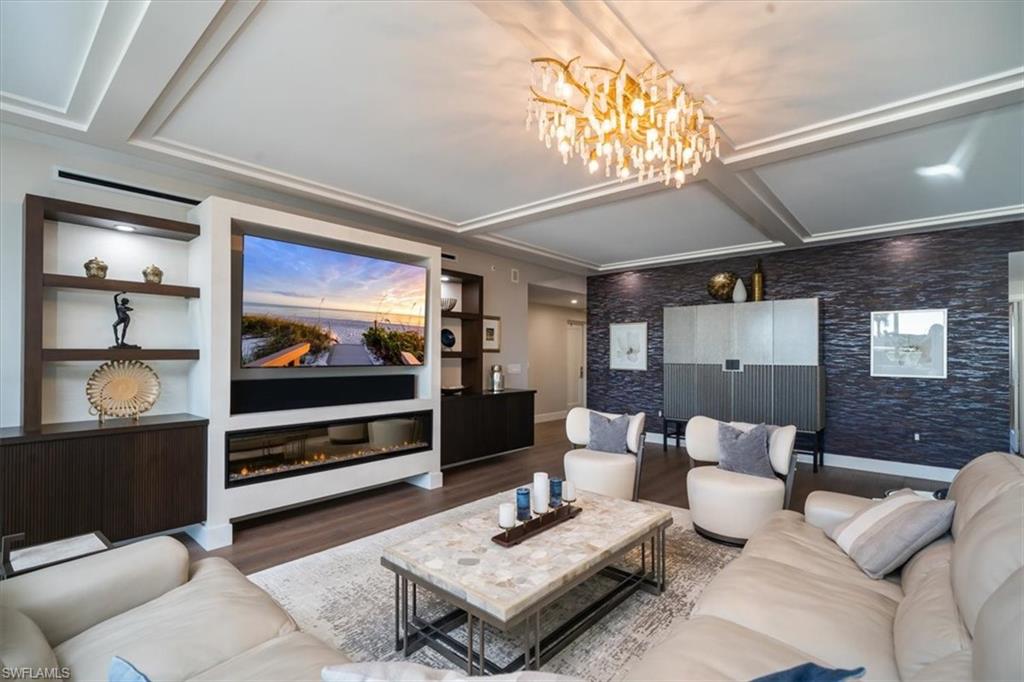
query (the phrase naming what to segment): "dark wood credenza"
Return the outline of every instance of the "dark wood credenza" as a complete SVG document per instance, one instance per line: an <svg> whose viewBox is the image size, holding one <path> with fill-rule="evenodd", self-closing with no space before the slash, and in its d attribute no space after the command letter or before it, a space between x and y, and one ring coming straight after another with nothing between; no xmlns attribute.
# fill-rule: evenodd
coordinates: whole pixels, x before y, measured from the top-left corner
<svg viewBox="0 0 1024 682"><path fill-rule="evenodd" d="M496 454L532 446L534 442L534 390L524 389L509 389L502 392L469 393L442 397L441 414L441 465L445 467Z"/></svg>
<svg viewBox="0 0 1024 682"><path fill-rule="evenodd" d="M24 533L23 547L99 530L113 542L169 530L206 520L207 440L207 420L186 413L143 417L138 424L126 419L110 420L102 427L94 421L44 425L39 430L28 432L16 427L0 429L0 536Z"/></svg>

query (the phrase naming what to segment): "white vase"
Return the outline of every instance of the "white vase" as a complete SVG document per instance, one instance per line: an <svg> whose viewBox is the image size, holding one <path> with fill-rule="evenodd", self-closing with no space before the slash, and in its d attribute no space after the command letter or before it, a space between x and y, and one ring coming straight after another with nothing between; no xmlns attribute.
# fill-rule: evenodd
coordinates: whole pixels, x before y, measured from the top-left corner
<svg viewBox="0 0 1024 682"><path fill-rule="evenodd" d="M738 279L733 291L733 303L741 303L747 301L747 291L744 283L742 279Z"/></svg>

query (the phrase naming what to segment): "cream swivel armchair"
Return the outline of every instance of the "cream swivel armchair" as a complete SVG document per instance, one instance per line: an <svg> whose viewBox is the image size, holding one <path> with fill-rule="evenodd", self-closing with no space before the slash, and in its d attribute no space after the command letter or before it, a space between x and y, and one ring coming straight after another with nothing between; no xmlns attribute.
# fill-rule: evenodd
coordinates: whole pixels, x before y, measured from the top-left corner
<svg viewBox="0 0 1024 682"><path fill-rule="evenodd" d="M574 483L578 489L627 500L638 500L645 435L645 413L640 413L629 416L630 421L627 433L627 453L612 453L586 449L590 439L590 410L578 407L571 409L566 418L566 433L568 438L577 448L566 453L564 457L565 478ZM614 418L622 415L597 412L605 417Z"/></svg>
<svg viewBox="0 0 1024 682"><path fill-rule="evenodd" d="M790 499L796 461L793 452L797 430L794 425L774 428L769 437L768 454L776 479L727 471L714 466L696 466L689 471L687 477L687 492L692 522L697 532L711 539L741 546L775 512L787 507ZM719 421L698 415L688 420L685 433L687 453L697 462L717 463L721 457L718 435ZM734 422L729 425L747 431L755 425Z"/></svg>

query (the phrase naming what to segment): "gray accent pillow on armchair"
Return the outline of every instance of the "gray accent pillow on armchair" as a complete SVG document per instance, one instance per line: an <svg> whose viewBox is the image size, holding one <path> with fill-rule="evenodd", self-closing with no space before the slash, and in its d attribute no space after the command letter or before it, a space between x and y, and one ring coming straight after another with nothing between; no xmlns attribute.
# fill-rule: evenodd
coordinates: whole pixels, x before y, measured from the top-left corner
<svg viewBox="0 0 1024 682"><path fill-rule="evenodd" d="M775 479L775 473L772 467L768 452L768 443L769 431L767 426L763 424L754 427L746 432L726 423L719 423L718 430L719 449L721 454L718 467L727 471Z"/></svg>
<svg viewBox="0 0 1024 682"><path fill-rule="evenodd" d="M588 449L597 451L613 453L628 453L627 436L630 420L628 415L623 415L610 419L601 414L591 411L589 415L589 428Z"/></svg>

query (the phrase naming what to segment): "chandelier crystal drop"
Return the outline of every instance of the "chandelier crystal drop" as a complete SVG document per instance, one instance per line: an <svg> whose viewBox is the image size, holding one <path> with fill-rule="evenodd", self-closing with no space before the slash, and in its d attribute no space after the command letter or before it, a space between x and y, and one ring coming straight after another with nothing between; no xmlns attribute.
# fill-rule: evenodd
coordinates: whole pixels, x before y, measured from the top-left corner
<svg viewBox="0 0 1024 682"><path fill-rule="evenodd" d="M697 175L703 165L719 155L719 141L712 117L704 115L703 100L697 99L669 78L670 72L659 72L653 62L635 76L628 74L624 60L617 70L599 66L583 66L578 56L566 63L555 58L542 57L531 60L531 96L527 105L526 130L536 127L539 140L548 148L554 148L566 163L578 157L592 175L603 169L605 177L616 177L621 181L635 174L639 183L653 178L680 188L688 177Z"/></svg>

